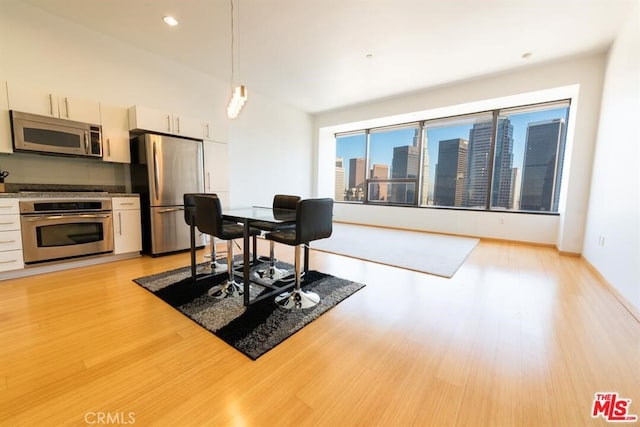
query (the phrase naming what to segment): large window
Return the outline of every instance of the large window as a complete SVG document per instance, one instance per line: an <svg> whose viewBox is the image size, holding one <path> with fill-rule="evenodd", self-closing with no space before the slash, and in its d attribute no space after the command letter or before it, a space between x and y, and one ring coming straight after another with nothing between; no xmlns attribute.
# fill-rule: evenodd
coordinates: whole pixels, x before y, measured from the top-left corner
<svg viewBox="0 0 640 427"><path fill-rule="evenodd" d="M336 167L336 201L398 205L448 207L471 209L548 212L557 212L558 207L569 105L568 100L528 106L517 107L382 128L368 129L353 133L336 135L337 152Z"/></svg>

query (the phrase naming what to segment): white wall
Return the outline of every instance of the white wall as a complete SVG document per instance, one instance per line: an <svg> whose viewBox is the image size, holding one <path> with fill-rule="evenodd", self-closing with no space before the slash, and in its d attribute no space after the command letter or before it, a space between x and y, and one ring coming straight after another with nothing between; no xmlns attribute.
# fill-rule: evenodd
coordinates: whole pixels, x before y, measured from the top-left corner
<svg viewBox="0 0 640 427"><path fill-rule="evenodd" d="M606 57L605 53L535 66L520 70L468 81L349 108L318 114L315 122L318 138L316 148L317 171L314 177L316 193L320 195L333 195L334 165L330 158L336 154L333 132L365 128L364 127L432 118L553 99L558 96L572 98L571 116L568 130L566 160L563 178L563 196L560 202L559 216L548 216L491 212L476 212L418 208L397 208L339 204L336 210L336 218L371 224L383 221L388 225L447 233L463 234L555 245L563 252L581 253L595 140ZM396 215L402 215L403 222L391 221Z"/></svg>
<svg viewBox="0 0 640 427"><path fill-rule="evenodd" d="M230 201L231 205L240 207L254 205L271 206L274 194L294 194L306 198L311 196L312 156L312 120L310 115L292 108L287 108L257 94L249 93L249 99L240 116L232 122L230 129L230 139L235 142L230 145L230 157L234 159L230 173L230 180L233 188Z"/></svg>
<svg viewBox="0 0 640 427"><path fill-rule="evenodd" d="M640 6L638 6L618 36L610 51L607 64L593 173L583 255L636 309L640 310L640 104Z"/></svg>
<svg viewBox="0 0 640 427"><path fill-rule="evenodd" d="M229 81L223 81L95 32L87 28L61 19L18 1L0 1L0 80L31 85L67 95L87 98L125 107L137 104L209 120L214 123L216 139L229 142L230 182L230 199L245 203L267 194L270 200L275 191L309 193L311 189L311 175L305 171L311 168L310 155L312 144L310 116L272 101L249 89L249 100L240 117L231 127L226 115L226 105L229 98ZM31 171L30 182L87 183L87 175L93 180L122 180L123 166L78 159L10 154L0 156L2 169ZM263 162L273 165L280 161L286 152L291 174L284 169L264 182L262 187L247 184L255 181L254 176L264 168ZM16 172L6 182L18 177ZM274 152L264 148L275 146ZM198 45L184 48L199 49Z"/></svg>

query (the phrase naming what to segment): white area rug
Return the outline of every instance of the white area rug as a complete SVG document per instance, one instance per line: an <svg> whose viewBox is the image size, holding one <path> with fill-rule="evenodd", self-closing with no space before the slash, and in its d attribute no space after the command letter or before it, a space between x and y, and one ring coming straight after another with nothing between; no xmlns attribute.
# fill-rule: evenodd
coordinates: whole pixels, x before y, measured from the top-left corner
<svg viewBox="0 0 640 427"><path fill-rule="evenodd" d="M319 250L431 274L451 278L478 243L480 239L421 232L382 228L352 224L334 223L332 237L311 242L310 248Z"/></svg>

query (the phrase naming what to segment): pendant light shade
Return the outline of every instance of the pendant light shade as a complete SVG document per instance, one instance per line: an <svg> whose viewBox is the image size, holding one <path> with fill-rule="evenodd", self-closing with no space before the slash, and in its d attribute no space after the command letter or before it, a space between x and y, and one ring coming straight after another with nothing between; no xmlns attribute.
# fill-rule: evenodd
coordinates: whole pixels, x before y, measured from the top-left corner
<svg viewBox="0 0 640 427"><path fill-rule="evenodd" d="M245 85L239 85L241 86L236 86L233 92L227 108L227 114L230 119L235 119L239 114L245 103L247 99L247 91Z"/></svg>

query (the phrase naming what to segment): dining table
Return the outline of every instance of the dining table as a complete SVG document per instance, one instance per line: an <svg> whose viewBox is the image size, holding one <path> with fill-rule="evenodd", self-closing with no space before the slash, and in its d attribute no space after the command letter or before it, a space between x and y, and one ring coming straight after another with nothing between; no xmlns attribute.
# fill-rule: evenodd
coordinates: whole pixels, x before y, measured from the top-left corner
<svg viewBox="0 0 640 427"><path fill-rule="evenodd" d="M296 218L296 211L291 209L283 209L268 207L252 206L243 208L235 208L223 210L223 220L227 221L231 221L243 224L244 228L243 239L243 268L242 277L244 292L244 306L248 307L253 304L270 297L283 292L295 285L293 281L290 283L284 283L276 282L271 284L251 279L251 266L257 262L256 236L254 236L253 247L253 254L251 254L250 245L250 234L251 224L258 222L266 222L276 224L295 224ZM250 297L250 287L251 283L271 289L260 293L260 295L252 299ZM304 267L305 275L308 271L308 267L309 249L305 245L304 254Z"/></svg>

